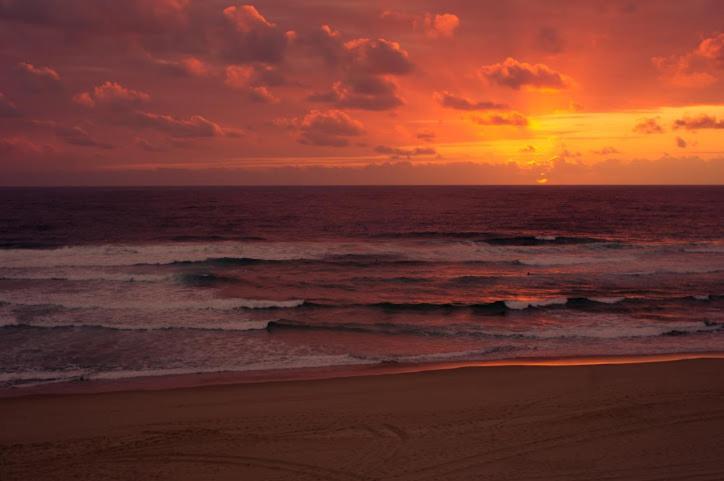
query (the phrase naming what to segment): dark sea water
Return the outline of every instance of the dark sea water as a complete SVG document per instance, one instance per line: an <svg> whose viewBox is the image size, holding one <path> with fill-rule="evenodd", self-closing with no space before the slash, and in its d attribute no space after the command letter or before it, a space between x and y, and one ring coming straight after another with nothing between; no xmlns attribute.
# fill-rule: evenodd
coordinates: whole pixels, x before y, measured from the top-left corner
<svg viewBox="0 0 724 481"><path fill-rule="evenodd" d="M598 355L627 355L724 351L724 187L392 187L276 188L0 189L0 386L33 384L80 377L102 379L164 374L338 366Z"/></svg>

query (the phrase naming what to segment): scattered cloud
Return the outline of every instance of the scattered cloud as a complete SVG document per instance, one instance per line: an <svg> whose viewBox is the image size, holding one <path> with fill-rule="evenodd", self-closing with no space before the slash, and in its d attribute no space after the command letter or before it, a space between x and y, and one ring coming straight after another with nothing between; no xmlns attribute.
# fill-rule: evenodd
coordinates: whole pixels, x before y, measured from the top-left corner
<svg viewBox="0 0 724 481"><path fill-rule="evenodd" d="M64 126L56 126L55 131L56 135L68 144L81 147L88 147L104 149L113 149L112 145L108 143L100 141L91 136L87 130L79 126L66 127Z"/></svg>
<svg viewBox="0 0 724 481"><path fill-rule="evenodd" d="M659 123L658 118L647 118L641 120L634 126L633 131L637 133L644 134L659 134L664 132L663 127Z"/></svg>
<svg viewBox="0 0 724 481"><path fill-rule="evenodd" d="M409 159L413 157L424 156L433 156L437 155L437 151L433 148L425 147L403 148L380 145L375 148L375 152L382 154L387 155L392 159L406 158Z"/></svg>
<svg viewBox="0 0 724 481"><path fill-rule="evenodd" d="M73 99L76 103L88 108L101 107L101 106L116 109L124 109L137 107L150 101L151 97L148 93L129 89L116 82L108 81L100 85L96 86L93 90L79 93Z"/></svg>
<svg viewBox="0 0 724 481"><path fill-rule="evenodd" d="M351 67L352 70L370 74L385 74L402 75L407 74L413 71L414 67L413 63L410 61L408 52L401 47L399 43L383 39L358 38L344 43L344 47L348 53Z"/></svg>
<svg viewBox="0 0 724 481"><path fill-rule="evenodd" d="M552 89L557 90L570 88L573 84L572 78L558 72L543 64L531 64L509 57L502 62L485 66L479 68L479 73L481 77L491 82L517 90L522 88L541 89Z"/></svg>
<svg viewBox="0 0 724 481"><path fill-rule="evenodd" d="M17 71L21 77L24 87L36 92L40 92L48 90L57 90L61 85L61 77L55 69L48 67L39 67L27 62L20 62L17 66Z"/></svg>
<svg viewBox="0 0 724 481"><path fill-rule="evenodd" d="M472 100L468 98L456 95L446 91L434 93L434 98L444 107L453 109L473 111L474 110L504 110L509 108L509 106L505 104L487 101Z"/></svg>
<svg viewBox="0 0 724 481"><path fill-rule="evenodd" d="M675 120L673 125L674 129L698 130L699 129L724 129L724 120L719 120L713 116L703 114L695 117L685 117Z"/></svg>
<svg viewBox="0 0 724 481"><path fill-rule="evenodd" d="M335 82L330 90L326 92L316 93L309 96L309 101L330 103L339 108L345 108L378 111L393 109L404 104L403 99L399 96L397 84L391 78L384 76L362 75L352 77L345 81Z"/></svg>
<svg viewBox="0 0 724 481"><path fill-rule="evenodd" d="M724 68L724 33L720 33L711 37L703 39L694 50L681 55L674 55L667 57L652 57L652 62L661 73L662 77L672 84L681 87L700 88L709 86L717 82L720 78L721 69Z"/></svg>
<svg viewBox="0 0 724 481"><path fill-rule="evenodd" d="M134 113L130 121L139 127L150 128L165 133L174 138L190 139L197 138L228 137L237 137L241 135L238 130L230 128L226 128L199 115L194 115L186 119L176 117L169 115L165 115L139 111Z"/></svg>
<svg viewBox="0 0 724 481"><path fill-rule="evenodd" d="M477 116L472 119L477 123L481 125L504 126L512 126L523 127L528 125L528 119L524 116L516 112L500 114L493 114L485 116Z"/></svg>
<svg viewBox="0 0 724 481"><path fill-rule="evenodd" d="M302 118L282 119L276 124L295 129L299 134L298 142L309 145L341 147L349 145L349 139L363 134L365 130L362 123L354 119L345 112L340 110L312 110Z"/></svg>
<svg viewBox="0 0 724 481"><path fill-rule="evenodd" d="M294 33L290 31L283 31L265 17L252 5L245 5L235 6L231 5L223 10L223 15L231 29L228 40L225 44L225 56L232 61L239 63L255 62L280 63L283 59L290 41L295 37Z"/></svg>
<svg viewBox="0 0 724 481"><path fill-rule="evenodd" d="M9 155L18 155L22 156L33 155L40 155L50 153L54 150L51 147L34 142L24 137L10 137L8 138L0 138L0 154Z"/></svg>
<svg viewBox="0 0 724 481"><path fill-rule="evenodd" d="M105 34L157 32L170 25L177 25L184 22L186 10L190 3L190 0L128 0L123 2L105 1L89 2L85 0L3 0L0 4L0 19L23 22L23 23L61 29L72 28L80 32L95 32Z"/></svg>
<svg viewBox="0 0 724 481"><path fill-rule="evenodd" d="M422 22L426 35L432 38L452 38L460 24L460 20L457 15L450 13L434 14L428 13L424 15Z"/></svg>
<svg viewBox="0 0 724 481"><path fill-rule="evenodd" d="M211 75L211 67L201 59L193 56L188 56L178 60L173 60L153 59L153 62L165 72L171 75L182 77L205 77Z"/></svg>
<svg viewBox="0 0 724 481"><path fill-rule="evenodd" d="M400 25L423 33L430 38L452 38L460 25L460 18L456 15L452 13L430 13L430 12L419 14L409 13L393 10L385 10L380 13L380 19L388 23Z"/></svg>
<svg viewBox="0 0 724 481"><path fill-rule="evenodd" d="M592 153L596 155L610 155L619 154L620 152L619 150L613 147L609 146L605 146L600 149L596 150L592 150Z"/></svg>
<svg viewBox="0 0 724 481"><path fill-rule="evenodd" d="M0 118L6 118L19 117L20 113L15 105L4 93L0 92Z"/></svg>
<svg viewBox="0 0 724 481"><path fill-rule="evenodd" d="M225 71L225 83L228 87L245 92L250 100L263 103L273 103L279 101L266 86L277 79L268 79L268 72L276 70L272 69L268 70L262 66L242 65L242 66L233 65L227 67Z"/></svg>
<svg viewBox="0 0 724 481"><path fill-rule="evenodd" d="M550 27L542 27L536 35L535 44L538 49L550 54L557 54L562 52L565 48L565 43L558 29Z"/></svg>
<svg viewBox="0 0 724 481"><path fill-rule="evenodd" d="M428 130L421 130L416 134L416 138L422 141L427 142L432 142L435 140L436 136L435 132Z"/></svg>

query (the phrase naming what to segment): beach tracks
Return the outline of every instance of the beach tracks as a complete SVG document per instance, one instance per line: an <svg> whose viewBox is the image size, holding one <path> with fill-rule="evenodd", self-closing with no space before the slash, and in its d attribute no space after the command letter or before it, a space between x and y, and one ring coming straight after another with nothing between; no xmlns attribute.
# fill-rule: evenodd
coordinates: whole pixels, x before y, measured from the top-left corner
<svg viewBox="0 0 724 481"><path fill-rule="evenodd" d="M502 386L494 395L470 388L469 379L458 385L458 397L450 396L452 384L419 384L430 394L421 402L417 388L380 397L378 404L358 399L359 391L338 394L330 401L330 392L310 393L285 400L252 404L249 399L228 401L199 391L168 411L167 419L151 421L137 418L85 434L80 431L51 440L8 443L0 436L0 472L2 481L65 480L263 480L392 481L459 480L574 481L583 480L620 481L721 481L724 477L724 397L721 378L710 377L718 371L709 371L709 375L685 387L637 388L617 380L581 391L574 382L573 387L545 392L515 387L515 393ZM124 403L141 409L143 403L138 403L130 396ZM186 415L193 406L203 406L191 419Z"/></svg>

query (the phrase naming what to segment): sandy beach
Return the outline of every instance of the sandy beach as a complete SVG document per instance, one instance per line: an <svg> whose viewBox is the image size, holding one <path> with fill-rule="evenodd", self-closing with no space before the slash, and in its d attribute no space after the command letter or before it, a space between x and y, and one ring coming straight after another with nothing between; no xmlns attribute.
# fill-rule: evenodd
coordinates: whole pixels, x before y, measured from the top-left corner
<svg viewBox="0 0 724 481"><path fill-rule="evenodd" d="M0 399L0 470L2 481L54 479L219 480L382 480L492 479L509 480L724 480L724 359L620 365L475 367L440 371L318 380L244 384L151 391L26 396Z"/></svg>

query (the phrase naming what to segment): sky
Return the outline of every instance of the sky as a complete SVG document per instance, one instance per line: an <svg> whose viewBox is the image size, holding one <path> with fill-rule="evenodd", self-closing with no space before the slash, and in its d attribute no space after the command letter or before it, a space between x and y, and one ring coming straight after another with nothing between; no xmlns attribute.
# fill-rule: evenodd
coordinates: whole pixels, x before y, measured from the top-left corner
<svg viewBox="0 0 724 481"><path fill-rule="evenodd" d="M219 0L0 0L0 185L373 184L722 184L724 179L724 4L721 0L449 0L443 1L272 0L249 3Z"/></svg>

